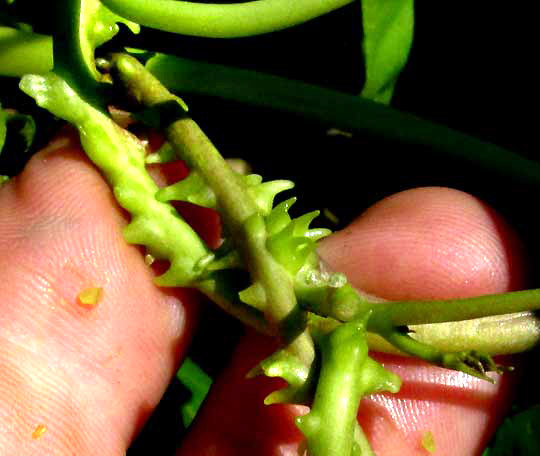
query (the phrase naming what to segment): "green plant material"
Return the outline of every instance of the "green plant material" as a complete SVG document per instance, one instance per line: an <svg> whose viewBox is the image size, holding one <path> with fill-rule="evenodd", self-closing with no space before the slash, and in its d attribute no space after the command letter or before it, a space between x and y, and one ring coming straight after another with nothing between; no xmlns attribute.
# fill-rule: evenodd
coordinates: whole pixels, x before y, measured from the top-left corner
<svg viewBox="0 0 540 456"><path fill-rule="evenodd" d="M8 135L17 134L22 141L23 151L24 152L28 151L33 142L36 131L36 127L34 119L30 116L9 111L2 109L1 104L0 105L0 155L5 144Z"/></svg>
<svg viewBox="0 0 540 456"><path fill-rule="evenodd" d="M435 453L436 449L436 443L435 438L432 431L426 431L423 435L421 439L421 443L423 448L427 450L430 453Z"/></svg>
<svg viewBox="0 0 540 456"><path fill-rule="evenodd" d="M351 321L368 311L373 311L368 326L368 330L378 332L384 332L390 325L394 327L466 320L489 316L519 313L540 309L540 289L534 289L468 298L459 299L423 301L414 301L372 302L358 294L354 289L349 289L346 298L308 303L306 307L310 310L324 316L334 318L340 321Z"/></svg>
<svg viewBox="0 0 540 456"><path fill-rule="evenodd" d="M370 445L368 440L361 427L357 421L355 423L353 450L352 456L376 456Z"/></svg>
<svg viewBox="0 0 540 456"><path fill-rule="evenodd" d="M168 141L178 154L192 170L199 173L214 194L225 225L250 274L253 286L262 288L263 292L257 294L264 300L256 305L257 309L263 309L267 320L278 328L280 333L290 345L288 349L309 366L315 356L309 336L305 333L300 334L294 329L291 334L285 330L291 322L301 322L294 292L293 283L286 270L278 263L267 249L266 242L267 236L264 216L271 207L275 194L283 189L283 184L273 182L259 185L259 191L249 191L244 182L246 178L234 172L194 121L182 114L179 120L173 121L165 130ZM114 55L112 62L114 73L135 99L146 107L150 108L172 102L177 102L177 97L171 94L135 59L126 55Z"/></svg>
<svg viewBox="0 0 540 456"><path fill-rule="evenodd" d="M284 379L289 384L285 388L272 392L265 398L264 403L268 405L280 403L284 403L307 404L311 397L313 382L313 373L315 370L315 365L308 367L296 357L284 350L279 350L263 361L248 373L248 378L263 374L269 377L279 377Z"/></svg>
<svg viewBox="0 0 540 456"><path fill-rule="evenodd" d="M212 380L191 358L186 357L177 373L177 378L189 391L191 395L188 401L182 404L181 409L182 420L185 428L188 428L193 421L209 391L212 384Z"/></svg>
<svg viewBox="0 0 540 456"><path fill-rule="evenodd" d="M474 164L498 175L536 188L540 187L540 163L525 158L516 153L452 129L391 108L364 98L276 76L214 64L210 64L162 54L158 54L147 62L146 66L168 89L177 92L214 96L252 105L272 108L278 111L290 112L323 124L361 135L366 133L393 141L429 148L435 152L461 160L465 165Z"/></svg>
<svg viewBox="0 0 540 456"><path fill-rule="evenodd" d="M92 287L82 290L77 296L79 303L83 306L91 308L97 306L101 300L103 295L103 288L99 287Z"/></svg>
<svg viewBox="0 0 540 456"><path fill-rule="evenodd" d="M51 70L53 66L52 39L50 36L33 33L14 28L0 26L0 75L5 76L21 76L28 73L44 73Z"/></svg>
<svg viewBox="0 0 540 456"><path fill-rule="evenodd" d="M216 198L214 192L209 188L204 180L197 171L191 171L188 177L162 189L157 192L156 197L159 201L183 201L209 208L216 208L217 204Z"/></svg>
<svg viewBox="0 0 540 456"><path fill-rule="evenodd" d="M369 303L346 283L346 278L340 274L326 275L318 271L318 260L315 253L315 240L327 234L328 230L309 230L309 225L316 213L307 214L292 221L287 212L295 199L285 200L268 214L272 199L264 210L267 236L266 246L269 251L288 271L295 281L295 292L301 301L310 303L307 308L325 313L325 309L313 307L316 302L330 310L330 315L341 320L348 320L369 308L373 310L382 324L390 316L384 313L396 303L391 303L386 306L379 303ZM512 328L513 333L504 339L511 342L509 347L487 347L475 348L470 336L462 346L450 350L446 347L433 346L425 331L422 343L396 331L393 327L381 329L373 322L370 330L382 333L397 348L406 353L415 355L438 365L459 370L490 380L484 372L498 369L491 359L490 354L507 353L522 350L524 345L531 346L538 340L538 322L535 314L521 314L517 327L517 314L510 319L507 315L492 321L490 337L485 337L488 329L484 321L475 323L483 327L481 341L502 339L496 336L505 328ZM467 319L486 314L508 312L533 306L538 299L534 291L529 291L524 295L506 295L485 297L459 301L447 317L451 320ZM195 171L191 177L195 185L187 179L159 191L158 197L189 201L209 207L217 207L215 197L200 176ZM240 293L240 300L264 312L266 297L264 290L260 283L255 283ZM415 312L405 312L412 319L417 311L428 312L431 321L441 317L432 316L432 306L426 307L424 303L415 303ZM250 175L243 177L246 190L255 189L261 182L260 176ZM454 324L452 333L445 340L456 341L456 331L461 329ZM479 333L472 331L473 336L479 337ZM437 328L430 332L437 334Z"/></svg>
<svg viewBox="0 0 540 456"><path fill-rule="evenodd" d="M188 35L218 38L231 38L248 36L270 32L293 26L317 17L339 8L354 0L296 0L292 2L288 0L254 0L242 3L224 4L210 4L184 1L164 0L102 0L104 4L112 11L139 24L166 31Z"/></svg>
<svg viewBox="0 0 540 456"><path fill-rule="evenodd" d="M157 282L165 280L179 286L190 285L202 272L199 266L202 260L211 254L200 238L178 215L172 206L156 200L154 196L158 189L156 185L145 169L145 149L138 139L119 127L108 117L88 104L61 78L53 73L43 75L26 75L21 81L21 89L36 100L37 104L75 125L79 130L82 144L89 158L100 168L107 178L120 205L131 213L133 219L124 230L125 239L130 243L145 245L152 256L158 259L167 259L171 261L170 267L165 274L157 278Z"/></svg>
<svg viewBox="0 0 540 456"><path fill-rule="evenodd" d="M10 177L5 175L0 175L0 186L1 186L5 183L10 179Z"/></svg>
<svg viewBox="0 0 540 456"><path fill-rule="evenodd" d="M360 96L388 105L392 97L397 78L407 62L413 39L414 25L414 0L387 0L382 2L377 0L361 0L364 37L363 42L363 48L366 71L366 80Z"/></svg>
<svg viewBox="0 0 540 456"><path fill-rule="evenodd" d="M0 10L0 25L17 29L26 32L32 32L32 25L24 22L19 21L17 17L15 17L8 13L4 11Z"/></svg>
<svg viewBox="0 0 540 456"><path fill-rule="evenodd" d="M115 36L119 30L117 23L121 22L127 25L134 33L138 33L140 26L113 13L98 0L57 0L55 7L57 11L53 45L54 50L54 72L59 75L85 99L89 101L95 106L103 106L103 88L100 83L106 80L96 67L94 56L95 49Z"/></svg>
<svg viewBox="0 0 540 456"><path fill-rule="evenodd" d="M166 142L156 151L148 154L146 158L146 164L152 164L169 163L174 161L177 159L176 154L170 144Z"/></svg>
<svg viewBox="0 0 540 456"><path fill-rule="evenodd" d="M395 326L399 326L413 324L436 323L465 320L495 315L500 315L517 313L540 309L540 288L492 295L487 295L462 299L423 301L398 301L390 303L379 303L377 308L374 312L370 323L375 327L380 323L385 325L389 322ZM426 312L432 313L432 317L428 316Z"/></svg>
<svg viewBox="0 0 540 456"><path fill-rule="evenodd" d="M329 333L316 339L321 352L321 368L315 397L311 410L307 415L297 418L297 425L306 436L309 454L313 456L340 455L347 456L353 454L355 426L360 400L364 395L382 391L397 392L401 385L400 379L368 356L368 348L365 338L365 330L369 312L364 318L341 325ZM356 455L360 450L356 449Z"/></svg>
<svg viewBox="0 0 540 456"><path fill-rule="evenodd" d="M368 336L370 347L376 350L392 353L404 353L404 351L396 351L396 347L388 343L376 333L384 334L389 327L396 328L406 325L413 331L409 336L442 352L461 352L473 349L486 355L510 354L524 351L533 348L540 340L540 319L535 313L525 309L535 309L540 306L538 290L531 290L470 298L460 300L432 301L390 302L371 301L349 285L341 274L331 274L314 268L303 268L295 278L295 288L300 304L305 310L342 321L350 321L371 310L373 314L368 324Z"/></svg>
<svg viewBox="0 0 540 456"><path fill-rule="evenodd" d="M540 454L540 405L535 405L528 409L515 415L506 418L498 430L493 443L484 451L483 456L535 456Z"/></svg>
<svg viewBox="0 0 540 456"><path fill-rule="evenodd" d="M170 261L170 268L155 280L157 284L165 286L196 286L220 306L244 323L252 326L259 331L267 334L271 332L261 313L255 312L238 302L228 285L230 278L224 280L218 271L204 271L214 256L200 238L183 220L172 206L154 199L159 189L145 169L145 148L136 138L118 126L107 116L82 99L62 78L52 72L43 76L27 75L21 80L21 89L35 98L37 103L55 115L74 124L80 131L82 145L90 159L100 168L108 179L118 203L132 214L132 221L124 230L125 239L130 243L145 245L150 255L157 259L166 259Z"/></svg>
<svg viewBox="0 0 540 456"><path fill-rule="evenodd" d="M7 134L7 127L8 113L2 109L1 104L0 105L0 153L1 153L4 145Z"/></svg>
<svg viewBox="0 0 540 456"><path fill-rule="evenodd" d="M393 327L389 325L387 330L383 331L379 330L379 334L394 346L404 353L414 356L439 366L463 372L490 382L494 382L494 380L487 376L486 372L493 372L502 373L507 370L512 370L512 368L504 368L496 364L488 354L472 350L468 350L450 353L444 352L432 346L418 341L409 336L406 332L408 328Z"/></svg>
<svg viewBox="0 0 540 456"><path fill-rule="evenodd" d="M409 323L422 324L517 311L540 307L540 292L536 290L514 294L441 302L374 303L358 294L343 274L327 272L315 253L315 241L327 234L326 230L308 228L317 211L292 219L288 214L294 198L273 206L276 194L292 186L290 181L263 182L260 175L243 175L232 170L197 125L186 114L187 107L132 58L117 55L113 59L114 76L124 83L128 93L147 108L137 117L166 131L171 147L193 169L189 178L159 191L144 169L149 160L165 161L171 158L164 151L147 160L141 143L95 108L103 105L103 78L94 65L94 48L112 36L119 18L96 0L80 2L64 0L59 7L73 23L61 26L55 37L56 74L24 77L20 87L53 113L77 125L86 152L107 177L120 204L131 212L133 219L125 231L127 241L147 246L149 257L171 260L171 268L156 280L159 285L197 287L243 321L279 336L285 347L266 360L254 371L284 378L289 386L267 396L266 402L304 402L317 386L312 412L297 421L307 438L307 447L313 456L373 454L355 418L361 397L372 392L399 390L400 380L368 356L366 329L377 332L399 349L444 366L486 378L484 370L499 369L487 354L471 351L444 353L406 335L400 327ZM240 96L259 104L258 95L248 92L259 83L269 89L260 91L270 106L296 109L305 96L304 114L356 133L371 128L386 135L385 128L397 126L393 138L410 142L423 139L436 148L456 150L465 144L465 154L482 143L442 127L409 133L409 127L432 125L365 100L350 102L351 97L300 83L285 82L285 87L276 88L281 79L216 66L193 66L227 75L240 75ZM390 52L382 35L395 31L396 23L372 9L376 5L366 3L364 19L371 17L375 24L364 49L369 60L368 77L375 100L389 99L404 53L391 54L392 65L378 67L377 56ZM167 202L176 198L219 209L225 223L227 239L222 249L212 253ZM485 146L472 160L492 162L487 152L498 154L494 169L505 171L516 163L515 157L494 146ZM540 173L525 160L509 170L538 185ZM168 5L173 9L185 2L141 1L149 7ZM186 409L185 422L190 422L200 403L199 398ZM283 0L261 0L238 7L277 4ZM316 359L310 333L315 335L322 359ZM333 118L356 124L352 129L330 122ZM357 115L352 121L339 112L344 107ZM158 69L164 61L151 58L149 68L158 63ZM106 3L133 5L139 2L111 1ZM438 137L448 133L451 147ZM272 90L285 90L282 97L274 97ZM308 314L313 311L333 318L325 318ZM186 373L189 382L199 374ZM218 90L229 91L235 91L235 85ZM87 300L90 305L96 302L92 295ZM204 76L195 82L204 86ZM104 33L99 27L113 27ZM210 5L221 9L233 6ZM379 131L375 125L386 124ZM75 91L65 80L75 85Z"/></svg>
<svg viewBox="0 0 540 456"><path fill-rule="evenodd" d="M412 332L411 337L434 346L441 350L449 352L456 352L470 349L479 351L491 355L504 355L523 352L532 349L540 340L540 317L534 312L520 312L473 319L462 321L433 324L408 325Z"/></svg>
<svg viewBox="0 0 540 456"><path fill-rule="evenodd" d="M366 133L399 142L428 147L434 151L481 167L497 174L536 188L540 186L540 163L530 160L503 148L443 126L362 98L296 81L256 72L200 62L168 55L159 54L147 61L148 68L168 89L179 92L215 96L257 106L261 106L289 112L360 135ZM40 61L52 62L51 40L47 37L47 42L38 44L38 40L32 39L28 44L21 47L17 55L33 55L33 46L36 46L35 58L25 59L23 68L9 74L16 77L28 73L39 73L51 68ZM7 62L18 66L22 63L10 52L6 57ZM0 69L2 75L2 69L10 66L1 64Z"/></svg>

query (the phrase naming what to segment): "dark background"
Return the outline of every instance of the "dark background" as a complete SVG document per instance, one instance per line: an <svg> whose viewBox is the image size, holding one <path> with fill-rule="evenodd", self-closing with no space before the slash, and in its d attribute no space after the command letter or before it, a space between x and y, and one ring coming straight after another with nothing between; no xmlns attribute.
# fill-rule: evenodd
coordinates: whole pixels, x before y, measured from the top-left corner
<svg viewBox="0 0 540 456"><path fill-rule="evenodd" d="M409 188L428 185L445 185L465 190L487 201L510 220L525 241L532 261L538 254L536 204L537 188L526 187L503 177L436 153L426 148L396 143L380 137L365 136L352 138L326 135L327 128L296 116L211 98L186 96L192 114L224 155L246 158L265 179L280 178L296 181L297 211L327 208L336 214L342 226L381 197ZM446 125L508 148L535 160L538 156L537 97L536 75L533 67L536 50L534 15L523 6L512 7L491 2L439 2L417 1L414 42L409 61L397 85L392 105L397 108ZM316 84L353 94L360 93L364 77L361 43L362 34L360 5L355 3L333 13L292 29L259 37L229 40L200 39L176 36L145 30L137 37L124 30L108 46L128 40L133 46L177 54L184 57L254 69ZM179 427L178 404L187 394L173 382L158 411L128 455L144 454L158 440L173 452ZM39 112L25 95L17 92L15 81L4 78L0 80L0 97L5 107L19 106L38 117L37 146L42 145L58 125ZM214 375L224 364L234 341L215 332L223 349L203 366ZM0 160L0 174L16 174L28 156L11 157L7 146ZM46 2L27 2L32 5L25 12L39 18L47 18ZM207 331L227 318L208 307ZM49 33L50 23L41 19L40 32ZM202 343L200 338L194 344L196 352ZM537 281L536 270L533 266L532 281ZM332 225L321 218L320 224Z"/></svg>

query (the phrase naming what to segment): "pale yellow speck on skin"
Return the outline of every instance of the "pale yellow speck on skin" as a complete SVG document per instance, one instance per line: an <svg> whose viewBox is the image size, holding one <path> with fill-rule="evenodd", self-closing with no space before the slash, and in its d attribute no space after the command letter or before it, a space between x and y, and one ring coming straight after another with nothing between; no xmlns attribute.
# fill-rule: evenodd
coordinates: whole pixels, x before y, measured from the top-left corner
<svg viewBox="0 0 540 456"><path fill-rule="evenodd" d="M47 428L45 425L41 424L40 424L38 425L37 425L32 434L32 438L34 439L38 439L42 437L47 432Z"/></svg>
<svg viewBox="0 0 540 456"><path fill-rule="evenodd" d="M421 443L424 449L425 449L430 453L435 453L436 449L436 445L434 436L432 432L433 431L428 431L423 434L421 441Z"/></svg>
<svg viewBox="0 0 540 456"><path fill-rule="evenodd" d="M100 287L91 287L83 290L78 294L78 301L81 306L89 308L92 308L98 305L101 300L103 293L103 289Z"/></svg>

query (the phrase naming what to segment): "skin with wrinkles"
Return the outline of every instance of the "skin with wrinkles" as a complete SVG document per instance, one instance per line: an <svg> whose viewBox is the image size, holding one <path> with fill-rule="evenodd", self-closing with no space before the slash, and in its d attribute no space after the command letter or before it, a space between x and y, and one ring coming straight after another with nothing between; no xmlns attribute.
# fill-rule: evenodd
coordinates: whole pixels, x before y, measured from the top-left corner
<svg viewBox="0 0 540 456"><path fill-rule="evenodd" d="M183 290L163 290L152 284L153 273L145 265L139 250L126 244L120 230L126 223L125 216L114 204L109 189L99 174L83 159L79 147L71 146L36 156L21 175L0 190L0 269L2 278L0 286L0 377L0 454L53 454L53 448L63 454L121 454L162 396L167 383L184 351L195 315L191 293ZM103 298L95 308L87 309L77 304L77 294L90 286L103 287ZM38 441L31 438L32 431L39 423L47 426L47 433Z"/></svg>
<svg viewBox="0 0 540 456"><path fill-rule="evenodd" d="M99 174L85 161L74 139L63 138L54 150L36 155L21 175L0 188L0 454L123 454L161 396L185 351L196 316L193 296L184 290L166 291L152 285L152 275L137 247L125 245L120 230L127 222L124 213L115 206L111 193ZM518 243L499 217L474 198L455 190L432 188L403 192L379 203L345 230L326 240L321 249L322 256L335 269L343 270L358 286L386 298L469 296L480 293L503 291L522 285L523 273ZM512 377L495 385L413 361L389 356L376 358L405 379L402 391L394 398L386 396L365 400L360 409L361 422L376 452L386 455L421 455L420 439L427 430L433 431L438 454L478 454L506 406ZM304 408L279 405L264 406L261 401L281 380L267 379L245 380L244 373L275 348L265 337L248 333L237 349L230 366L218 381L200 418L179 454L252 454L255 447L261 455L295 454L301 434L294 426L292 418ZM103 298L90 310L77 305L76 294L88 287L103 287ZM451 237L467 240L455 243L452 255L442 255L449 247ZM40 424L48 430L38 438L31 437ZM399 255L405 255L408 268L398 262ZM444 230L437 230L442 219L447 220ZM416 249L409 247L410 239L416 239ZM395 284L404 284L402 292Z"/></svg>

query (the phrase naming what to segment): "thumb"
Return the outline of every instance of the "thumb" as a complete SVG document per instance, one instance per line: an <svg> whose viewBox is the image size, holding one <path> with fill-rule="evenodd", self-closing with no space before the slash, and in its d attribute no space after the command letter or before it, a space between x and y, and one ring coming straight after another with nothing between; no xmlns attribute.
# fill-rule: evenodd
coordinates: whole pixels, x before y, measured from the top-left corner
<svg viewBox="0 0 540 456"><path fill-rule="evenodd" d="M194 307L195 295L183 290L170 291L157 288L152 283L153 272L145 264L138 248L125 244L120 231L126 223L125 214L116 207L110 191L99 174L85 159L75 138L65 134L30 161L23 173L0 188L0 454L42 454L113 455L124 454L131 441L161 397L185 349L195 317ZM77 298L81 290L102 288L102 299L85 305Z"/></svg>
<svg viewBox="0 0 540 456"><path fill-rule="evenodd" d="M504 292L524 287L524 265L522 248L516 236L500 216L485 204L468 194L448 188L420 188L399 193L383 200L371 208L345 230L330 239L322 246L321 253L330 264L347 273L357 287L384 298L397 300L416 299L449 299ZM379 354L375 357L402 378L403 386L397 395L375 395L362 401L359 418L377 454L408 456L429 455L422 442L424 438L433 437L437 455L480 455L509 405L515 374L505 374L492 384L465 374L432 366L415 359Z"/></svg>

